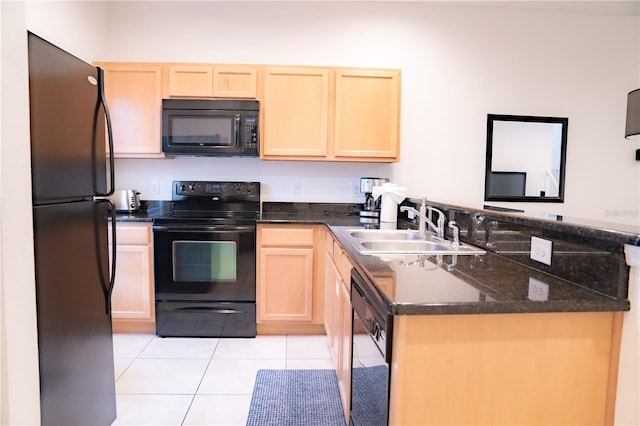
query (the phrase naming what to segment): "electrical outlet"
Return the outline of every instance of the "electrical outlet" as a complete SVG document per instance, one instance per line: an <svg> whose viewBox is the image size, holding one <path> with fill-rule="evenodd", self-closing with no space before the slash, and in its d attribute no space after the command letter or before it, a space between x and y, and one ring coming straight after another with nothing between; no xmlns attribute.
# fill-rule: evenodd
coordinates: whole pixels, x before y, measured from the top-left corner
<svg viewBox="0 0 640 426"><path fill-rule="evenodd" d="M547 265L551 265L552 251L552 241L536 237L531 237L531 248L530 257L531 259Z"/></svg>
<svg viewBox="0 0 640 426"><path fill-rule="evenodd" d="M151 183L151 194L159 194L159 181L157 180L152 180Z"/></svg>
<svg viewBox="0 0 640 426"><path fill-rule="evenodd" d="M300 196L301 194L301 184L299 183L295 183L293 186L293 195L296 196Z"/></svg>
<svg viewBox="0 0 640 426"><path fill-rule="evenodd" d="M359 182L351 182L350 191L351 189L351 196L354 197L360 197L362 194L360 190L360 186Z"/></svg>
<svg viewBox="0 0 640 426"><path fill-rule="evenodd" d="M528 298L533 301L547 301L549 294L549 284L531 277L530 276L529 281Z"/></svg>

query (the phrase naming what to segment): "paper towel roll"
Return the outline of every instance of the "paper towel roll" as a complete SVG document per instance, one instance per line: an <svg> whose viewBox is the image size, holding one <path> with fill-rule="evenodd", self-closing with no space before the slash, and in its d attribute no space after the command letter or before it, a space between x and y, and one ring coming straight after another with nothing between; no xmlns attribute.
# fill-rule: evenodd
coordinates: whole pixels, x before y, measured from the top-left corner
<svg viewBox="0 0 640 426"><path fill-rule="evenodd" d="M386 193L381 195L381 203L380 222L397 222L397 204L391 194Z"/></svg>
<svg viewBox="0 0 640 426"><path fill-rule="evenodd" d="M397 220L397 205L405 199L407 188L388 182L381 186L373 186L373 194L374 200L381 196L381 203L380 222L395 223Z"/></svg>

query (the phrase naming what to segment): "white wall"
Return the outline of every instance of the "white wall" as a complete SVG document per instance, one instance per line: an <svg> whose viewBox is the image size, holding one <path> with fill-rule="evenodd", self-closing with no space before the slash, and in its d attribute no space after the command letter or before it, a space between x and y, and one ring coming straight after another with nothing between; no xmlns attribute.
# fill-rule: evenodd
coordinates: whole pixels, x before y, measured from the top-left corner
<svg viewBox="0 0 640 426"><path fill-rule="evenodd" d="M19 424L34 425L40 423L39 398L39 384L36 327L35 292L31 205L31 181L29 159L29 143L27 59L24 4L18 2L0 2L1 25L0 120L0 270L0 324L1 328L0 357L0 424L7 425Z"/></svg>
<svg viewBox="0 0 640 426"><path fill-rule="evenodd" d="M634 161L635 143L624 140L623 135L627 92L640 86L639 16L628 13L630 2L610 14L602 12L605 2L563 2L559 7L549 3L531 4L508 2L465 4L428 2L114 2L110 4L108 48L101 59L120 61L177 61L397 67L402 69L402 160L397 164L385 166L340 164L328 167L337 174L328 192L322 165L309 167L306 163L270 162L260 165L260 171L242 175L265 183L271 200L292 200L292 181L278 179L279 173L297 176L304 191L297 200L351 201L350 182L362 175L390 177L392 181L408 186L411 195L424 195L437 200L476 204L483 202L486 113L561 116L570 118L565 204L517 204L513 207L630 224L639 223L640 185L638 178L639 163ZM119 186L140 189L146 198L165 198L169 190L165 184L160 195L148 194L152 179L170 180L191 174L191 165L202 163L197 159L183 161L155 160L145 162L119 161ZM211 171L202 178L227 179L226 170L218 170L219 161L210 159ZM227 159L232 169L246 167L243 159Z"/></svg>
<svg viewBox="0 0 640 426"><path fill-rule="evenodd" d="M101 52L106 48L108 15L108 3L101 1L25 1L27 29L70 53L87 62L95 61Z"/></svg>

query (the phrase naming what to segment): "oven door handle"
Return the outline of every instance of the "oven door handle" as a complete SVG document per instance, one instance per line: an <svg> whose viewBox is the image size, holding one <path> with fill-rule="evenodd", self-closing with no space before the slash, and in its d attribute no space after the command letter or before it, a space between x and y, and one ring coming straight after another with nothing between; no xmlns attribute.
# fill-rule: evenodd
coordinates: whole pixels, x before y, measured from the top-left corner
<svg viewBox="0 0 640 426"><path fill-rule="evenodd" d="M173 312L185 311L196 312L207 312L219 314L242 314L246 313L237 309L222 308L212 307L204 307L200 306L200 307L195 306L193 307L182 307L174 309Z"/></svg>
<svg viewBox="0 0 640 426"><path fill-rule="evenodd" d="M153 225L153 232L180 233L195 233L210 232L221 233L244 232L256 232L256 226L195 226L189 227L191 226L159 225Z"/></svg>

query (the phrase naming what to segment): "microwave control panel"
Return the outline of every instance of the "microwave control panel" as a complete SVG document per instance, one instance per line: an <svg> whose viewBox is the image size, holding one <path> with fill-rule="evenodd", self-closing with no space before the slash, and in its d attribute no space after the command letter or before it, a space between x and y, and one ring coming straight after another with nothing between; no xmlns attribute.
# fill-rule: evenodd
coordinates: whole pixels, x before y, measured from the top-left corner
<svg viewBox="0 0 640 426"><path fill-rule="evenodd" d="M258 117L246 117L244 121L244 147L249 148L257 148L258 144Z"/></svg>

